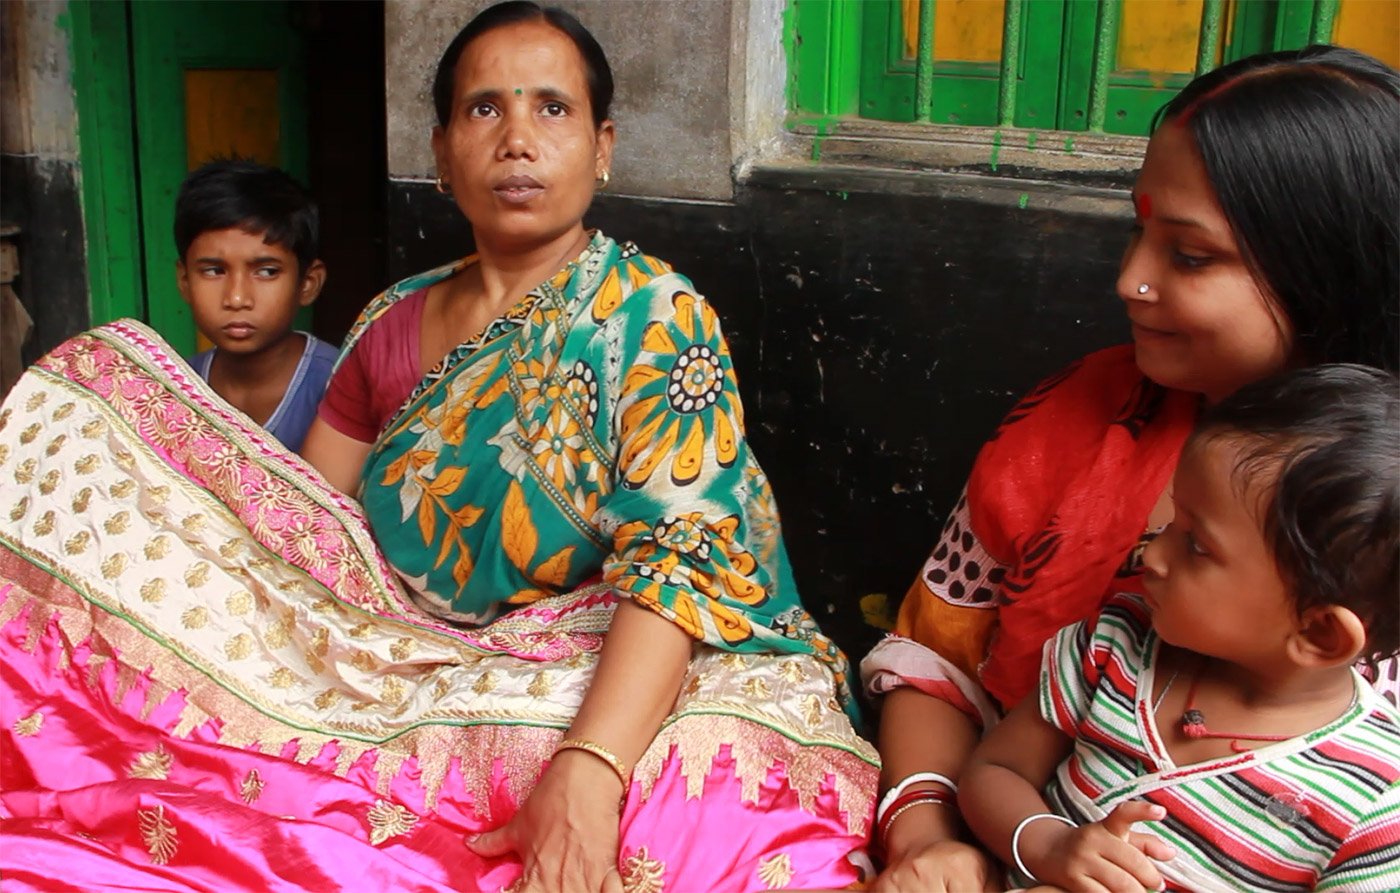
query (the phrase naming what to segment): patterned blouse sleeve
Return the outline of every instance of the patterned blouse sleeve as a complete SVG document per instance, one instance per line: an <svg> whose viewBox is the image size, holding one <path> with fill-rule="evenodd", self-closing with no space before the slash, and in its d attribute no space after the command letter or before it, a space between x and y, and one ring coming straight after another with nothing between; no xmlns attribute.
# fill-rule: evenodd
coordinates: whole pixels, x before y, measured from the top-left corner
<svg viewBox="0 0 1400 893"><path fill-rule="evenodd" d="M604 564L604 577L620 593L674 622L696 639L730 651L793 651L794 639L808 643L801 650L834 651L799 605L780 536L776 509L768 482L750 454L744 433L743 413L729 349L712 308L682 276L667 273L629 297L628 312L615 314L615 324L600 331L605 393L610 393L616 464L612 489L595 518L599 529L612 536L613 551Z"/></svg>
<svg viewBox="0 0 1400 893"><path fill-rule="evenodd" d="M861 675L866 691L875 696L903 686L913 686L960 709L986 728L995 723L1000 712L977 680L977 666L985 656L995 624L998 587L1007 569L986 552L971 529L966 489L943 527L941 537L903 600L895 633L877 645L861 664Z"/></svg>

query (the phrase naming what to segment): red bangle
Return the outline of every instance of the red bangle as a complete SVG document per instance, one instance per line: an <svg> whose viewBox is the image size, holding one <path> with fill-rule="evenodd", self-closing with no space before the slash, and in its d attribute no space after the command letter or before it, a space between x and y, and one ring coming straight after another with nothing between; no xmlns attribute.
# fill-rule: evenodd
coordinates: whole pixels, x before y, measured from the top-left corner
<svg viewBox="0 0 1400 893"><path fill-rule="evenodd" d="M908 809L923 804L950 805L954 799L948 792L939 790L917 790L904 793L890 804L878 826L875 840L882 849L889 830L898 816Z"/></svg>

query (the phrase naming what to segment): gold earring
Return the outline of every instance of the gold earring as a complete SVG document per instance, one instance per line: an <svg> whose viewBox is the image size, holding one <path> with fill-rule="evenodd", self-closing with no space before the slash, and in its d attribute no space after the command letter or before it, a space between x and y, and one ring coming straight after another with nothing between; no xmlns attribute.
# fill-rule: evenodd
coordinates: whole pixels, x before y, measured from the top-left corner
<svg viewBox="0 0 1400 893"><path fill-rule="evenodd" d="M600 184L601 184L600 188L605 188L608 186L610 179L610 174L608 170L604 170L599 178Z"/></svg>
<svg viewBox="0 0 1400 893"><path fill-rule="evenodd" d="M450 194L450 188L440 173L436 179L436 190L442 194Z"/></svg>

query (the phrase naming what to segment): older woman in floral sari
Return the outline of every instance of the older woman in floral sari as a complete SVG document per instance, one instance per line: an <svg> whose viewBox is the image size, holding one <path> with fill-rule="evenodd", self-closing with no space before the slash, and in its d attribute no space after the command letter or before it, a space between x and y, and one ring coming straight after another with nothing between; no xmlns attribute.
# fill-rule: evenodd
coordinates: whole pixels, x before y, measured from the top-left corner
<svg viewBox="0 0 1400 893"><path fill-rule="evenodd" d="M878 768L873 750L852 731L843 657L799 606L768 481L748 450L730 356L712 308L663 262L581 226L582 214L612 161L611 78L600 48L572 16L517 2L487 9L447 48L435 88L440 183L472 222L478 254L400 283L372 302L353 332L301 463L223 403L146 328L122 322L71 341L46 358L14 391L0 421L0 470L8 491L0 518L0 668L4 683L3 856L6 884L189 888L665 890L840 886L856 881Z"/></svg>

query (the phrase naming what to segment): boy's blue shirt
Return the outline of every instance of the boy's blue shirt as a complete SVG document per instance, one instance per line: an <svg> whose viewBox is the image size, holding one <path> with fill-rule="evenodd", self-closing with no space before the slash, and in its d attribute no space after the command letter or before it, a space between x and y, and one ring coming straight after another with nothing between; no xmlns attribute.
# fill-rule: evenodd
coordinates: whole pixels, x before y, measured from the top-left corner
<svg viewBox="0 0 1400 893"><path fill-rule="evenodd" d="M263 427L293 452L299 451L324 394L338 353L338 349L306 332L297 332L305 337L305 348L287 390L278 406ZM189 358L191 366L207 382L216 347Z"/></svg>

